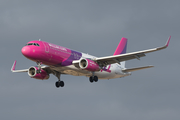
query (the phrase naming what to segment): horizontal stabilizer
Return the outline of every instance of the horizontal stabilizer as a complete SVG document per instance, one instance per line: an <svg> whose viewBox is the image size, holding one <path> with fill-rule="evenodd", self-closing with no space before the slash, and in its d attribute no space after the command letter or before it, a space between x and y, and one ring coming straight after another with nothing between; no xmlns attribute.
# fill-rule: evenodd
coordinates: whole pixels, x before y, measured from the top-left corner
<svg viewBox="0 0 180 120"><path fill-rule="evenodd" d="M145 67L140 67L127 69L122 69L122 72L131 72L144 69L153 67L155 66L143 66Z"/></svg>

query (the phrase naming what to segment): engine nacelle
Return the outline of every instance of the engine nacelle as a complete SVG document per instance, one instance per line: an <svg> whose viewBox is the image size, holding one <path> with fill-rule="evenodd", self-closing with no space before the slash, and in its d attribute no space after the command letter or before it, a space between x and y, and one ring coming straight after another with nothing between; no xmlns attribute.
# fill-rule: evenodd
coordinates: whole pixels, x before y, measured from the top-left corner
<svg viewBox="0 0 180 120"><path fill-rule="evenodd" d="M87 59L81 59L79 63L79 67L82 69L90 71L99 71L100 69L99 65L95 62L91 60Z"/></svg>
<svg viewBox="0 0 180 120"><path fill-rule="evenodd" d="M35 66L31 67L30 67L28 71L28 74L31 78L40 79L42 80L49 79L49 74L45 71L42 69L41 68L41 73L37 73L38 69L38 67L33 67Z"/></svg>

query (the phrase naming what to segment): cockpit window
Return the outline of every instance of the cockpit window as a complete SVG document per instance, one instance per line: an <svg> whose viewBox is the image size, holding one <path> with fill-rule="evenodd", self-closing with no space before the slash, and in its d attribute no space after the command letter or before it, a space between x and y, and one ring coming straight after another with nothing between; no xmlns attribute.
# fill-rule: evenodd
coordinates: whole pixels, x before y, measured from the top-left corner
<svg viewBox="0 0 180 120"><path fill-rule="evenodd" d="M39 44L38 43L34 43L35 46L39 46Z"/></svg>
<svg viewBox="0 0 180 120"><path fill-rule="evenodd" d="M41 46L37 43L29 43L25 45L28 46L33 45L36 46Z"/></svg>
<svg viewBox="0 0 180 120"><path fill-rule="evenodd" d="M28 45L26 46L33 45L33 43L29 43L25 45Z"/></svg>

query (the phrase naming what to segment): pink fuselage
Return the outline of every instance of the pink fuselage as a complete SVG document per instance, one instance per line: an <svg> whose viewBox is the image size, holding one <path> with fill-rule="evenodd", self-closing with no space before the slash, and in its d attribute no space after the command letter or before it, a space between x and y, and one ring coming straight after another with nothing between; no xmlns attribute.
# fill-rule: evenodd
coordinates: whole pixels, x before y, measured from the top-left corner
<svg viewBox="0 0 180 120"><path fill-rule="evenodd" d="M82 53L71 50L67 48L63 47L57 45L42 41L40 41L34 40L36 41L31 41L27 43L27 45L23 47L21 51L24 56L29 59L36 62L41 62L46 65L61 66L65 66L72 65L72 61L74 60L78 60L82 57Z"/></svg>
<svg viewBox="0 0 180 120"><path fill-rule="evenodd" d="M101 68L99 66L96 62L90 60L97 57L93 56L83 53L79 52L60 46L50 43L42 41L35 40L27 43L26 46L23 47L21 51L24 56L29 59L35 62L44 64L45 65L49 66L51 70L54 70L64 74L67 74L77 76L86 76L90 77L90 76L94 75L98 76L99 79L110 79L122 77L129 75L131 74L126 74L121 72L121 67L118 67L119 65L115 63ZM80 59L85 61L91 66L86 66L86 68L77 67L74 65L71 64L76 60L80 60ZM116 51L114 55L119 53L121 50L124 54L125 50L124 49L120 49L119 51ZM45 73L43 77L47 79L49 76L48 77ZM126 47L126 45L123 46ZM35 67L30 67L33 68Z"/></svg>

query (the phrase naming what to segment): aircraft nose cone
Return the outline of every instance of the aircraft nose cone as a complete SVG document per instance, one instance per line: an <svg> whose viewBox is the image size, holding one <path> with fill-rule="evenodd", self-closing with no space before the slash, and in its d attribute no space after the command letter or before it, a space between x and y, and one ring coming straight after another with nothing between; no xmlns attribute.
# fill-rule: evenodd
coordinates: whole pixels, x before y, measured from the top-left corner
<svg viewBox="0 0 180 120"><path fill-rule="evenodd" d="M21 50L21 51L24 56L28 56L30 52L30 48L28 46L24 46Z"/></svg>

